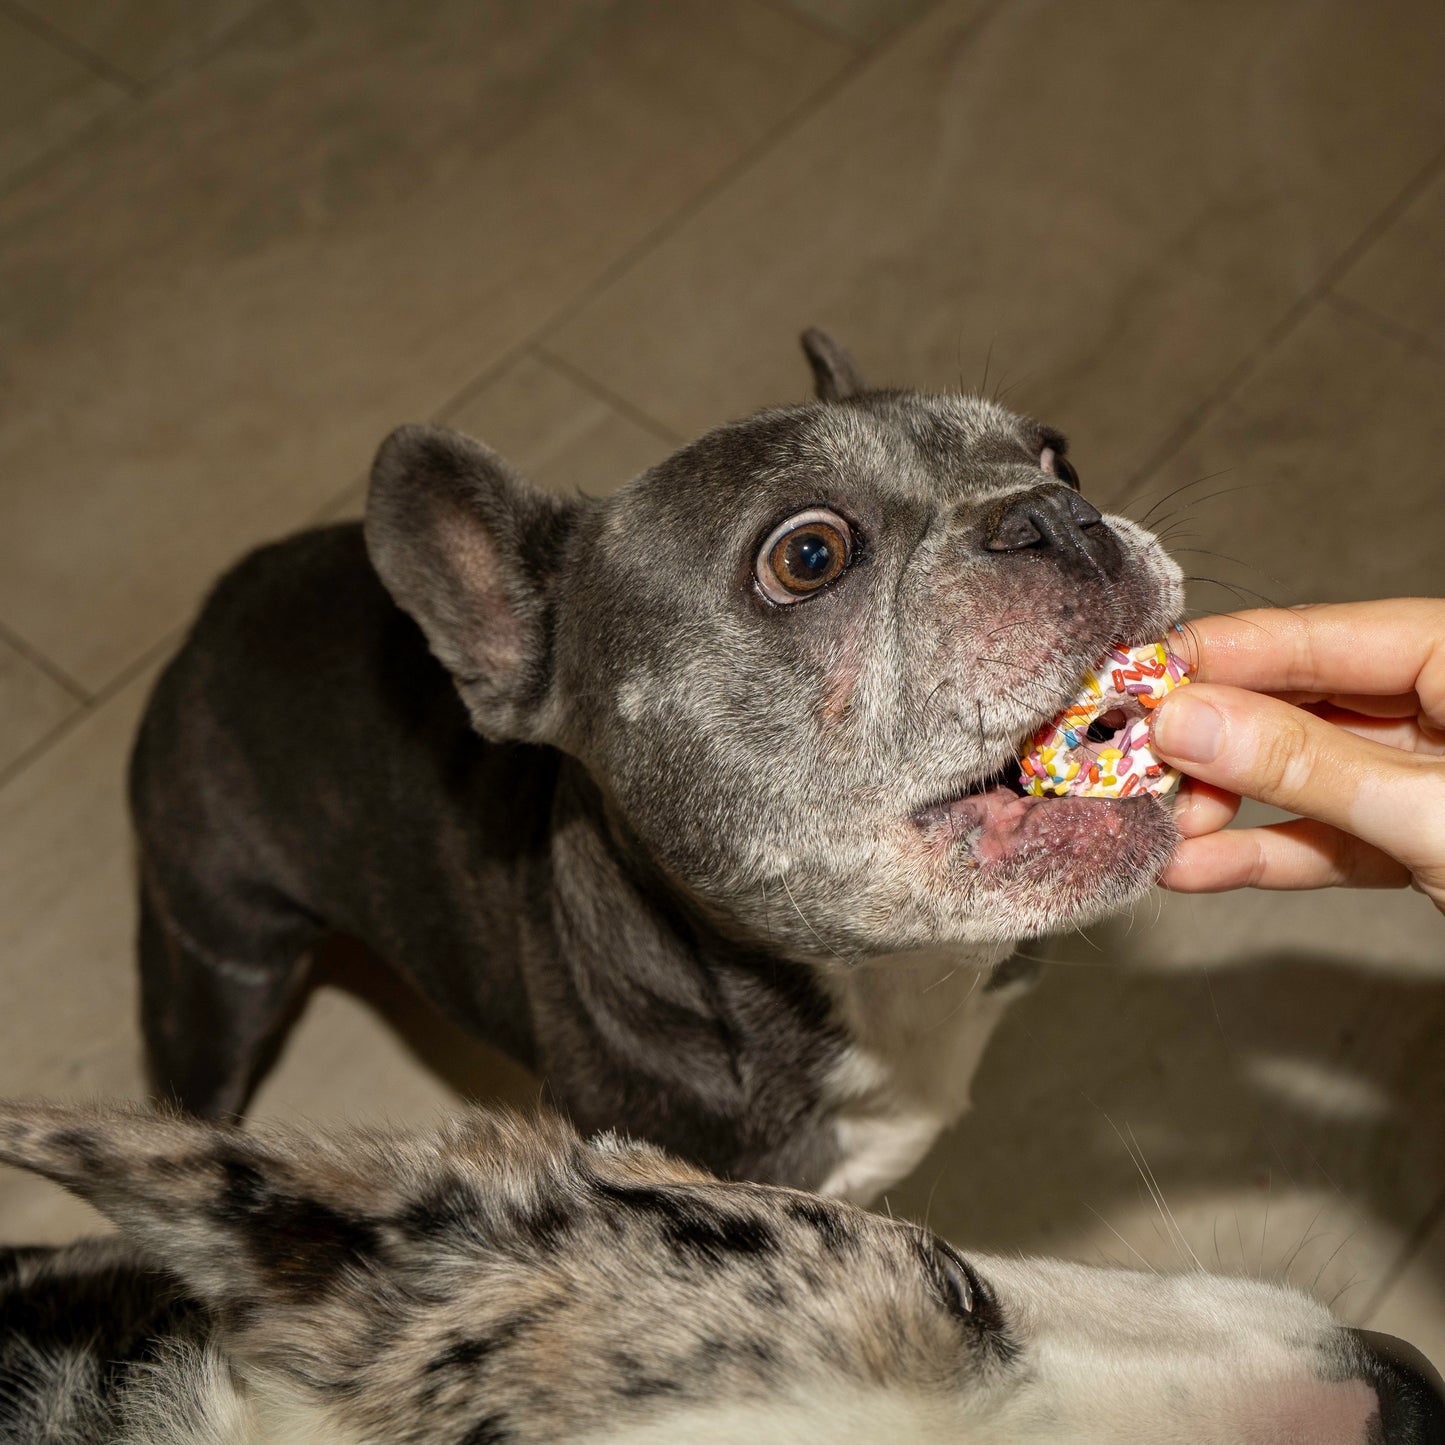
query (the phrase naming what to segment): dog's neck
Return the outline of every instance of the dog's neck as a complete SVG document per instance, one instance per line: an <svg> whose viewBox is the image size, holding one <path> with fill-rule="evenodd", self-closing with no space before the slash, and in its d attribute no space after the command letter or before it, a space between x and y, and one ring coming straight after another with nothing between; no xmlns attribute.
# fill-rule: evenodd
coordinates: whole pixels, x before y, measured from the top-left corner
<svg viewBox="0 0 1445 1445"><path fill-rule="evenodd" d="M742 1136L791 1141L786 1159L761 1152L748 1162L754 1178L803 1178L823 1192L866 1203L910 1170L968 1105L968 1085L995 1025L1023 982L1001 966L1013 944L952 945L843 963L799 960L724 934L663 877L609 810L596 785L578 765L568 763L558 777L550 867L556 954L574 974L559 1000L586 999L586 1017L550 1018L538 1037L574 1037L583 1029L634 1065L658 1100L651 1136L710 1163L707 1130L730 1118ZM815 1131L782 1122L801 1099L811 1099L819 1125ZM567 1057L542 1059L548 1073L570 1068ZM580 1118L583 1128L605 1127L608 1120ZM587 964L600 955L608 958L605 972Z"/></svg>
<svg viewBox="0 0 1445 1445"><path fill-rule="evenodd" d="M563 1084L577 1123L585 1131L616 1126L618 1077L626 1079L630 1128L691 1158L755 1179L815 1177L826 1165L810 1170L796 1153L813 1147L798 1140L799 1117L808 1118L842 1040L830 1025L830 1000L809 967L727 935L685 895L669 884L610 815L600 791L579 765L567 762L558 777L545 886L550 896L547 948L538 950L532 977L532 1012L542 1071ZM599 1058L617 1078L589 1077Z"/></svg>

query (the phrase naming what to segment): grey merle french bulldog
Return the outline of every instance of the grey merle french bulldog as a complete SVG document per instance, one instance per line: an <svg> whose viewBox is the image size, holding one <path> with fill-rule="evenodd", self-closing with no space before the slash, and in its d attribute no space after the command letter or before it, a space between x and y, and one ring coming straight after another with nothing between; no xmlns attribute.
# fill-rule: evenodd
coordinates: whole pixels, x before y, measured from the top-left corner
<svg viewBox="0 0 1445 1445"><path fill-rule="evenodd" d="M960 1254L925 1228L778 1186L720 1181L655 1149L605 1134L585 1142L561 1122L468 1111L426 1130L251 1130L120 1109L0 1101L0 1160L50 1177L103 1210L122 1232L51 1249L0 1245L0 1445L811 1445L1442 1445L1445 1397L1432 1364L1404 1341L1339 1325L1317 1301L1272 1282Z"/></svg>
<svg viewBox="0 0 1445 1445"><path fill-rule="evenodd" d="M256 552L222 579L152 697L133 756L132 805L140 843L143 1021L154 1085L190 1111L213 1118L239 1113L282 1031L317 938L333 929L361 938L457 1022L535 1068L579 1128L621 1128L733 1177L803 1186L865 1202L907 1172L966 1105L969 1080L999 1015L1025 981L1008 959L1020 939L1086 923L1141 896L1169 855L1177 832L1158 799L1026 798L1011 780L1020 743L1062 707L1107 645L1160 637L1182 608L1181 572L1150 533L1085 501L1059 433L979 397L868 389L836 343L815 330L803 336L819 399L718 427L604 500L542 494L478 442L438 426L403 426L384 441L374 464L365 522L309 531Z"/></svg>

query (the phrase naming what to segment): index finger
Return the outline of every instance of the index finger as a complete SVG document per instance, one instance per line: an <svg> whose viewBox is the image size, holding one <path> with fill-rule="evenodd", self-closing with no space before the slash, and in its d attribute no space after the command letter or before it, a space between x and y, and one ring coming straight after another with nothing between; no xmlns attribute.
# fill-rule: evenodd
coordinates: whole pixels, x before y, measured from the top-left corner
<svg viewBox="0 0 1445 1445"><path fill-rule="evenodd" d="M1201 619L1188 625L1189 650L1198 663L1198 679L1266 692L1374 695L1418 695L1421 712L1437 724L1445 720L1445 600L1413 598L1280 609L1259 609Z"/></svg>

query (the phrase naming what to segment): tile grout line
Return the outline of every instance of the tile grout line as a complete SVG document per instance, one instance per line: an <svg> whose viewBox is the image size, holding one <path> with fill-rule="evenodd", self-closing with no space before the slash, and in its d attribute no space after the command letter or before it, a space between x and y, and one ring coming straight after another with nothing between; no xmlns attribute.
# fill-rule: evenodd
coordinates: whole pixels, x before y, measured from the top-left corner
<svg viewBox="0 0 1445 1445"><path fill-rule="evenodd" d="M1436 361L1445 361L1445 349L1420 332L1336 290L1332 290L1322 299L1342 313L1370 326L1382 335L1395 341Z"/></svg>
<svg viewBox="0 0 1445 1445"><path fill-rule="evenodd" d="M944 2L936 0L872 49L854 54L836 73L680 207L657 224L645 237L634 243L550 315L445 398L429 413L433 420L445 422L530 351L553 355L546 341L611 284L764 157L786 135L797 128L837 92L889 50ZM972 35L1009 1L995 0L969 26ZM354 479L331 498L322 511L336 507L355 483Z"/></svg>
<svg viewBox="0 0 1445 1445"><path fill-rule="evenodd" d="M1144 462L1122 483L1121 496L1127 501L1190 440L1270 354L1295 331L1413 201L1432 182L1445 163L1445 148L1435 153L1380 212L1324 270L1314 284L1296 300L1245 358L1235 365L1192 412L1187 415Z"/></svg>
<svg viewBox="0 0 1445 1445"><path fill-rule="evenodd" d="M720 172L715 178L609 266L602 273L535 331L530 339L534 345L543 345L551 334L560 329L609 286L761 162L778 144L794 133L835 96L890 51L931 12L934 5L871 50L855 54L808 97ZM966 29L971 38L1008 0L995 0Z"/></svg>
<svg viewBox="0 0 1445 1445"><path fill-rule="evenodd" d="M499 357L461 386L429 413L429 419L444 423L469 404L483 391L535 347L535 338L541 334L540 328L524 339L514 343L503 351Z"/></svg>
<svg viewBox="0 0 1445 1445"><path fill-rule="evenodd" d="M765 158L777 144L798 129L828 101L900 43L944 2L935 0L870 50L856 53L812 93L695 194L620 255L556 311L445 400L431 415L439 421L456 412L530 349L543 350L552 335L571 320L607 288ZM1010 0L993 0L965 28L970 41Z"/></svg>
<svg viewBox="0 0 1445 1445"><path fill-rule="evenodd" d="M544 321L450 395L430 413L433 419L446 420L526 353L543 349L544 339L564 325L612 283L746 173L867 68L888 53L940 6L943 0L935 0L875 46L855 52L839 69L694 195L623 252ZM4 769L0 769L1 791L72 729L101 706L185 630L183 624L171 630L90 697L89 701ZM363 477L350 479L310 515L314 524L328 520ZM972 39L1009 1L996 0L983 8L967 27L966 35ZM66 145L19 174L29 176L71 145ZM279 0L268 0L245 18L252 21L279 4ZM577 378L595 392L599 384L579 371ZM0 189L0 196L14 188L14 178ZM226 34L228 39L241 28L240 23ZM72 142L94 129L88 125ZM657 423L649 421L648 429L655 432ZM13 0L0 0L1 7Z"/></svg>
<svg viewBox="0 0 1445 1445"><path fill-rule="evenodd" d="M772 149L773 145L862 69L870 57L856 54L817 90L684 203L604 267L602 271L524 337L507 349L498 359L445 400L432 415L440 420L452 415L530 350L541 350L547 338L561 328L606 289Z"/></svg>
<svg viewBox="0 0 1445 1445"><path fill-rule="evenodd" d="M760 6L779 16L787 19L818 36L835 43L842 43L855 51L862 52L870 48L868 43L840 28L835 27L818 17L795 8L785 0L756 0Z"/></svg>
<svg viewBox="0 0 1445 1445"><path fill-rule="evenodd" d="M147 97L163 87L184 72L207 64L223 52L248 29L263 22L268 13L281 10L282 0L258 0L251 9L241 13L209 39L198 44L192 52L181 56L142 83L142 98Z"/></svg>
<svg viewBox="0 0 1445 1445"><path fill-rule="evenodd" d="M586 371L542 344L536 344L532 350L537 359L557 371L615 411L662 441L675 448L683 445L686 439Z"/></svg>
<svg viewBox="0 0 1445 1445"><path fill-rule="evenodd" d="M44 654L6 624L0 621L0 642L4 643L78 702L85 705L94 695Z"/></svg>
<svg viewBox="0 0 1445 1445"><path fill-rule="evenodd" d="M0 12L50 46L84 65L96 75L121 89L133 99L143 92L143 83L70 37L63 31L16 0L0 0Z"/></svg>
<svg viewBox="0 0 1445 1445"><path fill-rule="evenodd" d="M367 483L369 472L361 472L356 475L344 486L312 513L307 520L307 526L329 525L340 520L337 514L338 510L345 502L353 490Z"/></svg>
<svg viewBox="0 0 1445 1445"><path fill-rule="evenodd" d="M130 114L184 71L207 64L221 54L251 22L258 23L266 13L279 8L282 0L263 0L262 4L223 30L213 43L202 47L193 55L172 65L144 83L126 77L121 87L123 94L115 105L90 118L75 130L8 175L0 185L0 199L21 189L50 167L88 143L107 126ZM19 24L21 13L30 21L29 12L13 11L15 0L0 0L0 13L13 14Z"/></svg>
<svg viewBox="0 0 1445 1445"><path fill-rule="evenodd" d="M189 624L182 624L171 629L122 669L69 715L4 768L0 768L0 794L45 754L90 717L94 716L117 694L180 641Z"/></svg>
<svg viewBox="0 0 1445 1445"><path fill-rule="evenodd" d="M20 190L53 164L79 149L120 116L131 113L140 97L125 94L110 108L102 111L81 125L73 132L8 175L0 186L0 200Z"/></svg>

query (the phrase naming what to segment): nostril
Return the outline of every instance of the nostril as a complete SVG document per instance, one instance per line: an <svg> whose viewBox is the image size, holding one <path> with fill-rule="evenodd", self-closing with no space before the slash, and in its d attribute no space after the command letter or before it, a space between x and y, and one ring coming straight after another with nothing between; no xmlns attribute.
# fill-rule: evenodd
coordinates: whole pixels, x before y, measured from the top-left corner
<svg viewBox="0 0 1445 1445"><path fill-rule="evenodd" d="M1350 1330L1358 1348L1361 1374L1374 1389L1379 1403L1380 1429L1377 1436L1381 1445L1445 1445L1445 1386L1438 1371L1417 1348L1393 1336L1366 1330Z"/></svg>
<svg viewBox="0 0 1445 1445"><path fill-rule="evenodd" d="M1069 494L1068 505L1071 516L1080 528L1088 528L1099 524L1103 521L1102 514L1079 493L1073 492Z"/></svg>
<svg viewBox="0 0 1445 1445"><path fill-rule="evenodd" d="M1052 484L1011 495L999 504L984 526L982 544L989 552L1008 553L1032 550L1050 551L1074 565L1085 564L1096 567L1112 562L1117 549L1099 511L1077 493L1062 485Z"/></svg>
<svg viewBox="0 0 1445 1445"><path fill-rule="evenodd" d="M993 551L1011 551L1022 550L1040 545L1045 540L1028 509L1015 506L1010 508L997 520L989 531L984 544L987 549Z"/></svg>

